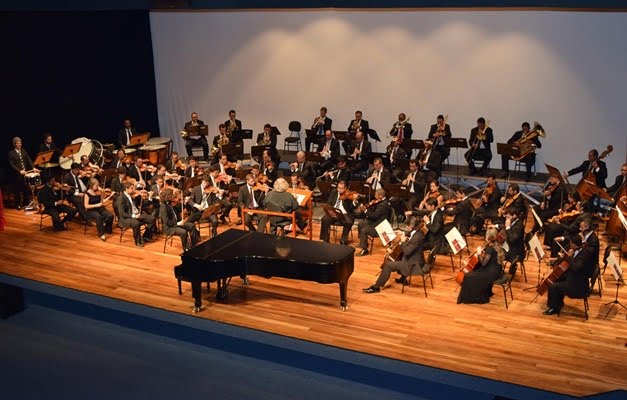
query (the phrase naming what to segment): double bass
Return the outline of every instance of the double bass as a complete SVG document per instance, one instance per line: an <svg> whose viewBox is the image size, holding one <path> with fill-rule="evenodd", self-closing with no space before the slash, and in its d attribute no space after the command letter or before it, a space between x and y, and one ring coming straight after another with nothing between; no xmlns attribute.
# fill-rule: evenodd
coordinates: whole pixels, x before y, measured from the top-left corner
<svg viewBox="0 0 627 400"><path fill-rule="evenodd" d="M626 232L624 226L623 226L618 214L618 210L622 211L627 217L627 185L623 184L619 191L616 194L615 208L610 212L608 220L606 226L605 231L608 235L613 237L622 238Z"/></svg>
<svg viewBox="0 0 627 400"><path fill-rule="evenodd" d="M608 145L605 151L602 152L595 160L591 161L587 171L583 174L582 178L576 186L575 190L580 196L582 200L587 200L591 197L596 194L594 189L597 188L597 184L596 177L594 173L593 163L603 159L613 151L613 145Z"/></svg>

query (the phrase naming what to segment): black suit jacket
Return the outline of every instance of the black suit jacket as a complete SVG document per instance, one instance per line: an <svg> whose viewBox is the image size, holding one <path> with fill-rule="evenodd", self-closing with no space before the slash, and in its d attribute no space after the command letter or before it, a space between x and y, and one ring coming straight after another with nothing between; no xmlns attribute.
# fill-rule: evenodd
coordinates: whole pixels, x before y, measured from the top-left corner
<svg viewBox="0 0 627 400"><path fill-rule="evenodd" d="M236 129L233 130L242 130L242 124L240 120L236 119L235 120ZM228 128L230 120L226 120L224 123L224 125Z"/></svg>
<svg viewBox="0 0 627 400"><path fill-rule="evenodd" d="M260 171L268 178L269 184L270 186L275 182L278 177L278 172L276 168L270 170L266 168L264 168Z"/></svg>
<svg viewBox="0 0 627 400"><path fill-rule="evenodd" d="M361 127L361 132L365 133L366 135L369 130L369 122L365 120L361 119L359 126ZM353 134L353 136L356 131L352 129L353 125L354 124L356 120L354 118L350 123L347 129L347 131L352 133Z"/></svg>
<svg viewBox="0 0 627 400"><path fill-rule="evenodd" d="M122 194L117 197L116 201L116 205L118 212L119 223L124 223L124 219L125 220L133 218L132 214L133 208L133 203L129 200L125 194ZM139 207L136 203L136 207L141 214Z"/></svg>
<svg viewBox="0 0 627 400"><path fill-rule="evenodd" d="M77 190L80 191L80 187L76 186L76 182L74 178L74 176L71 171L70 171L63 176L63 183L68 185L69 186L74 187L68 190L68 196L73 196ZM85 187L86 191L88 186L86 178L84 179L79 177L75 177L79 180L82 181Z"/></svg>
<svg viewBox="0 0 627 400"><path fill-rule="evenodd" d="M168 204L161 203L159 207L159 216L161 220L163 225L164 231L167 235L172 234L177 226L177 218L175 210Z"/></svg>
<svg viewBox="0 0 627 400"><path fill-rule="evenodd" d="M413 133L413 129L411 123L407 123L404 125L403 132L403 138L406 139L411 139L411 137ZM396 123L395 122L392 128L389 132L390 136L396 136L398 133L398 129L396 129Z"/></svg>
<svg viewBox="0 0 627 400"><path fill-rule="evenodd" d="M348 223L354 221L355 216L354 215L355 206L351 199L345 199L341 200L344 210L348 213L344 215ZM330 193L326 203L334 208L338 198L338 193L337 189L333 189Z"/></svg>
<svg viewBox="0 0 627 400"><path fill-rule="evenodd" d="M486 149L491 153L491 144L494 140L493 132L492 128L488 127L487 127L485 131L486 136L485 140L481 141ZM475 143L478 131L478 127L476 127L471 130L469 142L470 146L471 145ZM476 148L479 149L479 147Z"/></svg>
<svg viewBox="0 0 627 400"><path fill-rule="evenodd" d="M316 177L314 165L309 161L305 161L301 167L300 164L296 170L290 169L291 173L298 173L304 181L309 188L315 188L315 177Z"/></svg>
<svg viewBox="0 0 627 400"><path fill-rule="evenodd" d="M568 296L575 297L583 297L588 293L589 287L589 279L593 271L597 261L593 259L590 253L584 250L582 250L573 258L568 257L569 267L566 273L566 279L567 285L566 292Z"/></svg>
<svg viewBox="0 0 627 400"><path fill-rule="evenodd" d="M605 181L607 177L608 173L606 165L601 159L597 161L599 167L597 171L592 171L596 179L596 185L602 188L606 187ZM569 176L579 173L586 174L592 163L588 160L585 160L580 166L575 168L568 171L567 172Z"/></svg>
<svg viewBox="0 0 627 400"><path fill-rule="evenodd" d="M524 227L524 222L519 219L518 218L512 226L506 230L506 240L509 247L508 255L510 260L514 260L515 256L520 261L524 260L525 256Z"/></svg>
<svg viewBox="0 0 627 400"><path fill-rule="evenodd" d="M128 144L126 130L126 128L123 128L118 131L118 143L122 146L127 146ZM130 128L131 132L131 136L133 136L137 134L136 128L132 127Z"/></svg>
<svg viewBox="0 0 627 400"><path fill-rule="evenodd" d="M351 172L349 168L345 168L341 170L339 170L339 169L331 175L331 180L332 182L337 184L338 182L343 181L347 184L348 184L351 179Z"/></svg>
<svg viewBox="0 0 627 400"><path fill-rule="evenodd" d="M473 212L473 207L470 201L471 200L467 198L457 203L452 207L448 207L444 209L445 214L454 216L453 225L459 230L460 234L464 235L469 232L470 227L470 223Z"/></svg>
<svg viewBox="0 0 627 400"><path fill-rule="evenodd" d="M425 240L426 243L430 244L430 247L438 250L441 244L444 239L444 213L438 208L435 212L433 219L433 221L426 224L428 231Z"/></svg>
<svg viewBox="0 0 627 400"><path fill-rule="evenodd" d="M407 159L407 155L406 150L399 146L395 150L394 147L390 147L386 149L386 153L391 161L392 164L395 164L396 161L400 159L405 160ZM394 151L394 155L392 155L393 150Z"/></svg>
<svg viewBox="0 0 627 400"><path fill-rule="evenodd" d="M384 199L374 206L367 209L365 213L365 219L369 221L371 226L376 226L384 220L388 218L390 213L390 205L388 199L384 197Z"/></svg>
<svg viewBox="0 0 627 400"><path fill-rule="evenodd" d="M511 144L519 140L523 137L523 132L521 129L520 131L516 131L512 137L506 142L509 144ZM537 136L531 141L536 145L537 149L542 147L542 145Z"/></svg>
<svg viewBox="0 0 627 400"><path fill-rule="evenodd" d="M11 168L14 172L19 173L23 169L27 171L33 169L33 163L27 152L22 148L20 151L23 162L23 166L16 149L11 150L8 154L9 163Z"/></svg>
<svg viewBox="0 0 627 400"><path fill-rule="evenodd" d="M187 121L184 126L184 130L187 130L192 125L192 121ZM200 120L197 120L197 124L200 126L205 126L205 125L204 121Z"/></svg>
<svg viewBox="0 0 627 400"><path fill-rule="evenodd" d="M186 203L191 207L197 204L199 205L202 204L204 194L202 190L202 185L198 185L192 189L190 197ZM207 204L212 204L216 202L217 198L215 194L211 192L207 199ZM193 212L197 209L193 208Z"/></svg>
<svg viewBox="0 0 627 400"><path fill-rule="evenodd" d="M330 147L331 159L336 159L340 154L340 145L338 140L334 138L331 138ZM326 140L322 140L318 145L317 152L322 152L326 144Z"/></svg>
<svg viewBox="0 0 627 400"><path fill-rule="evenodd" d="M382 188L385 184L389 184L391 181L391 171L383 166L383 169L380 174L379 180ZM373 175L374 171L374 166L373 166L368 169L367 177L369 178Z"/></svg>
<svg viewBox="0 0 627 400"><path fill-rule="evenodd" d="M46 184L37 194L37 197L40 203L43 204L46 210L53 209L56 205L55 203L60 200L60 196L50 185Z"/></svg>
<svg viewBox="0 0 627 400"><path fill-rule="evenodd" d="M332 128L332 119L327 116L326 117L323 125L323 129L324 131L333 129ZM314 122L312 124L312 129L316 130L316 132L318 128L316 125L316 118L314 118Z"/></svg>
<svg viewBox="0 0 627 400"><path fill-rule="evenodd" d="M414 192L412 193L415 195L421 197L423 196L424 187L426 183L426 178L424 174L417 169L413 184L412 182L410 185L413 185ZM403 181L407 179L412 173L409 169L403 177ZM410 188L407 189L410 190Z"/></svg>
<svg viewBox="0 0 627 400"><path fill-rule="evenodd" d="M245 184L239 188L238 195L238 204L242 207L246 208L250 208L250 204L251 198L249 188L247 184ZM265 192L258 190L257 191L253 190L253 196L259 208L263 205L263 201L265 196Z"/></svg>
<svg viewBox="0 0 627 400"><path fill-rule="evenodd" d="M275 149L277 145L277 135L272 130L269 134L270 142L271 140L270 146ZM263 142L264 132L262 132L257 135L257 140L255 143L259 145Z"/></svg>
<svg viewBox="0 0 627 400"><path fill-rule="evenodd" d="M438 126L437 124L433 124L432 126L431 124L430 130L428 134L428 138L433 140L435 134L438 130ZM449 124L445 124L444 130L444 134L442 136L443 139L450 138L452 137L452 135ZM437 145L434 140L434 147Z"/></svg>
<svg viewBox="0 0 627 400"><path fill-rule="evenodd" d="M414 266L422 263L423 257L421 249L421 236L415 230L413 234L409 239L401 243L400 246L402 253L402 264L399 270L402 276L409 276Z"/></svg>
<svg viewBox="0 0 627 400"><path fill-rule="evenodd" d="M372 144L368 141L364 140L363 143L360 156L356 160L362 160L370 162L371 155L372 151ZM348 157L352 157L354 150L358 148L360 143L356 140L352 140L348 146L347 144L345 149Z"/></svg>
<svg viewBox="0 0 627 400"><path fill-rule="evenodd" d="M618 175L615 179L615 181L613 185L607 188L607 192L611 194L613 197L617 197L618 193L619 193L619 189L622 189L623 183L623 177L622 175Z"/></svg>
<svg viewBox="0 0 627 400"><path fill-rule="evenodd" d="M426 169L435 173L439 176L441 168L441 154L434 150L432 150L427 161ZM416 159L418 160L422 160L422 158L425 154L425 149L421 149Z"/></svg>

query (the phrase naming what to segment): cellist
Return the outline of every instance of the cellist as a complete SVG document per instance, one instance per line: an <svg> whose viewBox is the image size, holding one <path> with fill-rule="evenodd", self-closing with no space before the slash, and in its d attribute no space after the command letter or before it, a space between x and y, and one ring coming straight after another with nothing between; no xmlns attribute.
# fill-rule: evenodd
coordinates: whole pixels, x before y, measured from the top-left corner
<svg viewBox="0 0 627 400"><path fill-rule="evenodd" d="M483 248L479 246L476 253L477 257L477 264L472 271L465 274L461 285L461 289L457 301L458 304L462 303L467 304L478 303L480 304L489 302L489 299L492 294L492 283L502 275L502 265L505 259L505 253L497 239L498 234L496 228L489 228L486 232L486 244Z"/></svg>

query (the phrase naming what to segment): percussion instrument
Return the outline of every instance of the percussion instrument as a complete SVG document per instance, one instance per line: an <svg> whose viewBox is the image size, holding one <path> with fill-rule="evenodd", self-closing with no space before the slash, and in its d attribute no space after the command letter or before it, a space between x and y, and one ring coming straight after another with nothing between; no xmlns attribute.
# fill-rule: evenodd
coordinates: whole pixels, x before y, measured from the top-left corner
<svg viewBox="0 0 627 400"><path fill-rule="evenodd" d="M150 164L155 166L161 164L165 164L167 157L167 145L144 145L138 149L139 154L144 160L148 160Z"/></svg>
<svg viewBox="0 0 627 400"><path fill-rule="evenodd" d="M41 185L42 183L40 173L36 172L29 172L24 175L24 178L27 186L32 187L36 187Z"/></svg>
<svg viewBox="0 0 627 400"><path fill-rule="evenodd" d="M104 161L102 144L98 141L83 137L72 140L72 144L83 143L77 153L73 154L73 157L59 157L59 162L62 168L66 170L71 169L71 164L75 162L79 163L82 156L86 155L91 163L100 167L102 167Z"/></svg>
<svg viewBox="0 0 627 400"><path fill-rule="evenodd" d="M170 159L171 158L172 148L172 139L168 137L154 137L149 139L146 143L146 145L165 145L167 148L167 152L166 159Z"/></svg>

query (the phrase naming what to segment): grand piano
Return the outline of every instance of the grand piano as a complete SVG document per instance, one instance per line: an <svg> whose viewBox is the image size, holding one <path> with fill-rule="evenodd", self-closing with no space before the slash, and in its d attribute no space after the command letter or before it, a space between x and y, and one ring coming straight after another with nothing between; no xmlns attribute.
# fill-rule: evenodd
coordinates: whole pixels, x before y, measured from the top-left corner
<svg viewBox="0 0 627 400"><path fill-rule="evenodd" d="M312 281L323 283L339 283L340 293L340 308L347 310L347 282L354 269L354 248L345 246L259 233L236 229L230 229L182 254L182 264L173 268L175 277L181 281L191 282L194 301L194 312L200 311L202 303L201 296L201 282L217 282L216 301L224 301L228 295L228 285L232 277L237 276L258 275L266 278L275 277Z"/></svg>

